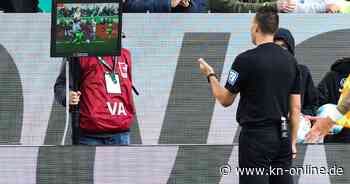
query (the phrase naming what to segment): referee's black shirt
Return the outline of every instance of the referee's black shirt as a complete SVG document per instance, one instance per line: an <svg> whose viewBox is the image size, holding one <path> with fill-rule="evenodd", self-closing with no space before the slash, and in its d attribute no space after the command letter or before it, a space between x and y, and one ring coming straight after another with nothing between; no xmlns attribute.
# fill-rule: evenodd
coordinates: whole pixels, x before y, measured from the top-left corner
<svg viewBox="0 0 350 184"><path fill-rule="evenodd" d="M240 93L241 98L239 104L237 112L237 120L241 125L249 123L259 123L271 121L281 120L281 116L287 117L289 110L289 94L300 94L300 78L296 60L290 53L274 43L266 43L260 45L237 56L230 71L225 88L229 90L232 94Z"/></svg>

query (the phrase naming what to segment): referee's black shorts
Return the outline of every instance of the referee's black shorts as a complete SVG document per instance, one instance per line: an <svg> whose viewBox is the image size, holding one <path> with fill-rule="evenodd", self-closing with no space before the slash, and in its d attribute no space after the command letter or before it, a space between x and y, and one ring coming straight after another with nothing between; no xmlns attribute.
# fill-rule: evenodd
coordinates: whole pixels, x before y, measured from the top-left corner
<svg viewBox="0 0 350 184"><path fill-rule="evenodd" d="M262 123L254 123L254 125L243 125L239 138L239 165L240 169L246 168L251 170L256 168L261 170L253 173L241 173L239 177L240 184L293 184L293 177L289 173L283 171L289 171L292 164L292 151L290 137L288 138L281 139L280 132L280 122L266 122ZM263 169L264 173L260 173Z"/></svg>

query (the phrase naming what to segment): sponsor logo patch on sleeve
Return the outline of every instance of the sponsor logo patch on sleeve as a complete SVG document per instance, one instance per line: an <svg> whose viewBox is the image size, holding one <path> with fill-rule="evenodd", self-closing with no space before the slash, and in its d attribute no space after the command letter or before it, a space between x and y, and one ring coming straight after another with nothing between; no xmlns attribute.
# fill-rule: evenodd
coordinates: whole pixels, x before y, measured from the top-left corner
<svg viewBox="0 0 350 184"><path fill-rule="evenodd" d="M228 80L227 82L231 85L233 86L236 82L238 78L239 75L238 72L234 71L236 70L231 69L229 73Z"/></svg>

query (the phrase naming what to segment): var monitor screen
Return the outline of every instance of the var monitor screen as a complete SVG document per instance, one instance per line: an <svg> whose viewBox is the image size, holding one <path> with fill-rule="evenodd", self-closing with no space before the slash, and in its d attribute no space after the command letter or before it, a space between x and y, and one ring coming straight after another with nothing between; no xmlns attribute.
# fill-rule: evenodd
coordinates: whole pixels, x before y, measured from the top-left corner
<svg viewBox="0 0 350 184"><path fill-rule="evenodd" d="M54 0L53 5L51 29L51 57L89 56L119 56L121 48L122 13L122 0Z"/></svg>

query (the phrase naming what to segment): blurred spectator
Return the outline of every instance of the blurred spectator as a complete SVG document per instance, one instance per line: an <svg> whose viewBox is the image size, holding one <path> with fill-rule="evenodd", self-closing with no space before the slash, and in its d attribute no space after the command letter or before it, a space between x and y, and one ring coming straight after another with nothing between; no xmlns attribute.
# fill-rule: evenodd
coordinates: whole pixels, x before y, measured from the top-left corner
<svg viewBox="0 0 350 184"><path fill-rule="evenodd" d="M208 5L208 0L196 0L197 3L199 8L199 11L201 12L205 11L203 12L208 12L209 8Z"/></svg>
<svg viewBox="0 0 350 184"><path fill-rule="evenodd" d="M337 104L340 96L340 89L342 89L343 85L343 83L350 72L350 57L348 58L343 58L336 61L331 67L329 72L325 75L321 81L318 86L319 93L319 104L320 106L328 103Z"/></svg>
<svg viewBox="0 0 350 184"><path fill-rule="evenodd" d="M348 58L343 58L338 60L331 66L331 70L325 75L321 81L318 86L319 94L319 106L330 103L333 104L337 104L341 93L340 91L343 87L343 85L347 77L350 73L350 57ZM339 134L326 136L324 141L327 142L350 142L350 129L348 128L343 128L343 129Z"/></svg>
<svg viewBox="0 0 350 184"><path fill-rule="evenodd" d="M167 13L176 12L180 13L184 12L193 13L203 13L208 11L208 7L207 2L209 0L123 0L124 4L124 10L125 12L136 13L144 13L148 12L155 13ZM39 8L44 12L51 12L51 4L52 0L39 0Z"/></svg>
<svg viewBox="0 0 350 184"><path fill-rule="evenodd" d="M292 0L297 6L293 13L349 13L350 3L345 0Z"/></svg>
<svg viewBox="0 0 350 184"><path fill-rule="evenodd" d="M125 0L124 9L125 12L136 13L143 13L147 12L156 13L172 13L170 12L179 13L202 13L207 11L207 0Z"/></svg>
<svg viewBox="0 0 350 184"><path fill-rule="evenodd" d="M316 111L318 107L317 97L317 90L314 84L309 68L305 65L298 64L298 68L300 73L301 89L301 100L302 108L301 110L302 114L307 115L315 116L316 115ZM290 52L294 57L295 54L295 41L293 36L288 29L281 28L280 27L275 35L274 42Z"/></svg>
<svg viewBox="0 0 350 184"><path fill-rule="evenodd" d="M349 0L209 0L209 5L211 12L224 13L242 13L255 12L259 7L266 6L272 6L276 8L281 12L288 13L339 13L337 12L346 13L350 13L350 4Z"/></svg>
<svg viewBox="0 0 350 184"><path fill-rule="evenodd" d="M280 12L290 12L295 10L296 6L292 1L282 0L209 0L209 3L210 11L216 13L243 13L256 12L260 7L267 6L271 6L275 8Z"/></svg>
<svg viewBox="0 0 350 184"><path fill-rule="evenodd" d="M30 13L39 12L40 10L38 7L38 0L1 0L0 6L0 10L2 11L12 13L10 12L17 13Z"/></svg>
<svg viewBox="0 0 350 184"><path fill-rule="evenodd" d="M14 5L13 7L13 2L8 0L4 0L6 1L2 1L0 4L0 11L2 11L6 13L11 12L15 12Z"/></svg>

